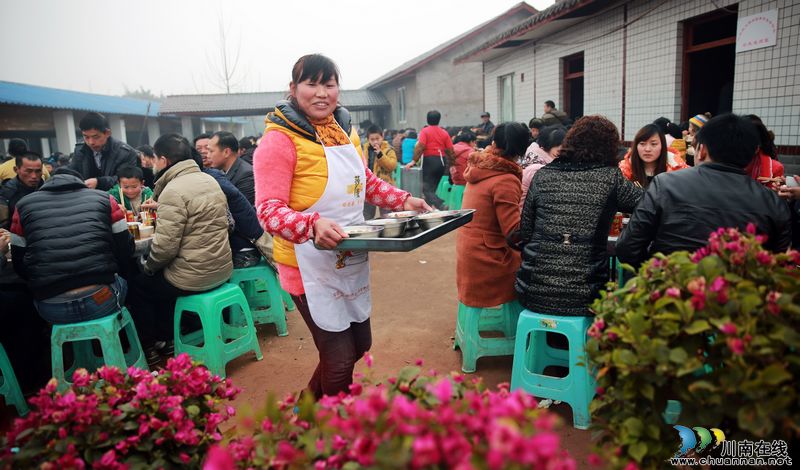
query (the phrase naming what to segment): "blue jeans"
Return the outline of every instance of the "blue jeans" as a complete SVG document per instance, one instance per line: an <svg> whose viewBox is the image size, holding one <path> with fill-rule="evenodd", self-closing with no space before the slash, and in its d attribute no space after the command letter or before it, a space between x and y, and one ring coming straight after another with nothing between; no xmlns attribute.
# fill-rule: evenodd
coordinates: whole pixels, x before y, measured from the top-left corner
<svg viewBox="0 0 800 470"><path fill-rule="evenodd" d="M115 275L115 282L83 297L70 300L56 301L48 299L33 301L40 315L45 321L53 324L68 324L94 320L101 318L119 311L124 304L127 293L127 282L122 278Z"/></svg>

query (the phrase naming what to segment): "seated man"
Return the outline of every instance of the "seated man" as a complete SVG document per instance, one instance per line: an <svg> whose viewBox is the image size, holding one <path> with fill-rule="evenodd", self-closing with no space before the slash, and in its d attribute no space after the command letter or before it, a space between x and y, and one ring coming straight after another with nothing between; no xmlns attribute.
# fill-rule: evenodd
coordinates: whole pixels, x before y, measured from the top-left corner
<svg viewBox="0 0 800 470"><path fill-rule="evenodd" d="M486 111L480 114L481 120L481 124L477 127L471 128L472 132L476 133L477 137L477 144L478 148L485 148L491 143L495 127L490 118L490 113Z"/></svg>
<svg viewBox="0 0 800 470"><path fill-rule="evenodd" d="M128 231L123 211L107 193L87 188L80 175L66 168L58 168L40 190L18 201L11 228L12 259L15 271L26 281L33 292L35 305L41 317L53 324L81 322L100 318L118 311L124 303L127 289L126 282L118 274L133 254L134 244Z"/></svg>
<svg viewBox="0 0 800 470"><path fill-rule="evenodd" d="M17 138L13 138L9 140L8 147L8 157L10 157L7 161L3 161L0 165L0 185L7 181L16 177L16 157L21 156L26 153L28 153L28 148L26 143L24 140ZM43 171L43 179L47 180L50 175L48 168L44 166Z"/></svg>
<svg viewBox="0 0 800 470"><path fill-rule="evenodd" d="M636 267L656 252L667 254L682 250L693 251L706 245L710 234L720 227L734 227L744 230L750 221L755 224L759 232L769 236L764 248L776 251L784 251L789 247L791 240L791 217L787 204L773 192L745 174L744 168L751 162L759 144L759 138L753 122L733 114L725 114L711 119L696 136L698 146L695 167L676 172L663 173L655 177L632 215L628 225L619 238L616 248L617 258Z"/></svg>
<svg viewBox="0 0 800 470"><path fill-rule="evenodd" d="M248 163L238 157L239 142L231 132L220 131L213 134L208 144L208 156L211 161L212 167L221 170L224 174L244 195L250 204L254 206L255 192L253 167Z"/></svg>
<svg viewBox="0 0 800 470"><path fill-rule="evenodd" d="M143 266L143 273L136 276L131 282L129 306L150 365L157 362L156 341L169 341L172 337L173 313L177 297L213 289L227 281L232 273L231 250L228 241L228 219L225 196L216 181L210 176L203 173L193 158L191 144L179 134L165 134L154 143L156 157L154 165L160 176L155 185L154 198L158 203L156 228L148 257Z"/></svg>
<svg viewBox="0 0 800 470"><path fill-rule="evenodd" d="M42 186L43 182L43 162L41 156L34 152L27 151L15 157L15 167L16 177L5 182L0 189L0 228L8 229L11 223L11 219L17 202L25 196L34 192Z"/></svg>

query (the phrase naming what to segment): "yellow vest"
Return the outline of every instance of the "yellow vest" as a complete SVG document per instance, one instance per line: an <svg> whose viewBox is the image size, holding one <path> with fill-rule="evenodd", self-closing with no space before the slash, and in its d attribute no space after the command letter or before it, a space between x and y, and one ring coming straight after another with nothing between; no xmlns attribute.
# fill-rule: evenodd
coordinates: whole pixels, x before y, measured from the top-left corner
<svg viewBox="0 0 800 470"><path fill-rule="evenodd" d="M265 133L274 131L281 132L290 138L295 147L297 157L296 164L291 185L288 206L293 210L301 212L312 206L323 195L327 182L327 162L322 145L305 137L308 133L296 126L277 109L273 112L287 124L289 128L267 119ZM286 240L276 234L274 238L274 260L278 263L289 266L298 267L294 251L294 243ZM360 140L355 130L351 129L350 138L359 154L363 156L361 149Z"/></svg>

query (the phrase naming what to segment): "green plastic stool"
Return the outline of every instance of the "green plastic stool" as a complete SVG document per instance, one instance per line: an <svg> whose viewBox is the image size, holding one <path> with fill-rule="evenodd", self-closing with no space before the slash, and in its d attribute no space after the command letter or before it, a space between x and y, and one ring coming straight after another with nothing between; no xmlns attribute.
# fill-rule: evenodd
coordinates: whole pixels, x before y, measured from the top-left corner
<svg viewBox="0 0 800 470"><path fill-rule="evenodd" d="M594 319L590 317L544 315L525 310L519 316L512 371L511 390L522 389L536 397L562 401L570 405L573 412L573 426L578 429L587 429L590 422L589 405L594 395L596 384L586 364L587 357L585 352L586 334ZM566 351L551 348L547 345L546 336L548 332L561 334L567 337L570 350ZM567 377L556 377L543 374L546 366L555 366L568 367L569 371Z"/></svg>
<svg viewBox="0 0 800 470"><path fill-rule="evenodd" d="M263 356L260 349L250 309L242 290L235 284L224 284L211 291L177 298L174 319L174 350L176 356L184 352L202 362L212 373L221 377L226 377L225 367L228 362L248 352L253 351L257 360L262 360ZM181 320L185 312L192 312L198 315L201 325L200 329L185 335L181 334ZM244 326L238 326L224 322L222 311L230 306L232 315L236 313L244 316Z"/></svg>
<svg viewBox="0 0 800 470"><path fill-rule="evenodd" d="M455 339L453 349L460 348L462 352L462 371L466 373L475 373L477 359L481 357L510 355L514 354L514 348L518 317L523 308L516 300L496 307L484 308L466 306L459 301ZM495 331L502 332L504 336L495 338L485 338L480 335L480 331Z"/></svg>
<svg viewBox="0 0 800 470"><path fill-rule="evenodd" d="M0 342L0 393L4 398L6 405L13 405L20 416L25 416L30 412L21 390L12 366L4 348Z"/></svg>
<svg viewBox="0 0 800 470"><path fill-rule="evenodd" d="M462 208L462 204L465 187L465 185L452 185L447 199L445 199L446 203L451 210L459 210Z"/></svg>
<svg viewBox="0 0 800 470"><path fill-rule="evenodd" d="M91 372L103 365L114 366L125 372L129 366L133 366L141 369L148 370L148 366L132 319L127 309L123 307L119 312L97 319L89 321L69 324L54 324L52 329L51 344L52 374L59 384L59 389L63 390L72 384L71 379L75 369L84 368ZM68 370L64 370L63 347L67 343L72 343L74 356L73 366ZM124 331L130 345L127 353L123 351L120 335L120 331ZM101 346L102 357L95 356L92 346L92 340L98 340Z"/></svg>
<svg viewBox="0 0 800 470"><path fill-rule="evenodd" d="M253 267L234 269L228 283L239 286L244 294L251 311L253 323L257 325L271 323L276 325L278 336L288 336L284 304L287 296L293 310L295 306L290 296L280 286L276 274L273 269L263 261ZM241 317L235 322L241 325Z"/></svg>
<svg viewBox="0 0 800 470"><path fill-rule="evenodd" d="M441 178L439 183L437 187L436 194L440 199L444 200L446 205L449 196L451 185L449 182L449 177L446 175Z"/></svg>
<svg viewBox="0 0 800 470"><path fill-rule="evenodd" d="M399 161L394 171L393 177L395 182L394 185L398 188L400 188L402 184L401 175L402 177L402 171L403 165Z"/></svg>

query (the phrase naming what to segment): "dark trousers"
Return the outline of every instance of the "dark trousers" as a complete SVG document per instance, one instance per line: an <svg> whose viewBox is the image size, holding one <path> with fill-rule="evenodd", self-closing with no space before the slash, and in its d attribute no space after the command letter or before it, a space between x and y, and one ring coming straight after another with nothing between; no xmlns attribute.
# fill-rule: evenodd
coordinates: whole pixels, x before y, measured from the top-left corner
<svg viewBox="0 0 800 470"><path fill-rule="evenodd" d="M442 158L437 157L424 157L422 168L423 188L423 196L427 203L440 209L442 208L444 201L435 194L445 169Z"/></svg>
<svg viewBox="0 0 800 470"><path fill-rule="evenodd" d="M7 353L23 392L29 392L44 386L51 376L50 364L49 329L47 324L38 314L34 307L32 294L25 284L0 284L0 341Z"/></svg>
<svg viewBox="0 0 800 470"><path fill-rule="evenodd" d="M198 293L183 290L174 286L165 279L163 271L159 271L151 277L141 272L130 281L127 299L127 303L143 347L151 347L155 341L166 341L172 339L173 335L174 308L178 297Z"/></svg>
<svg viewBox="0 0 800 470"><path fill-rule="evenodd" d="M323 330L318 327L311 316L306 295L292 297L302 317L309 329L319 354L319 362L308 384L308 388L318 400L324 395L336 395L341 391L349 394L349 387L353 381L353 372L355 363L370 349L372 340L370 322L369 318L361 323L351 323L350 328L340 332L332 332Z"/></svg>

